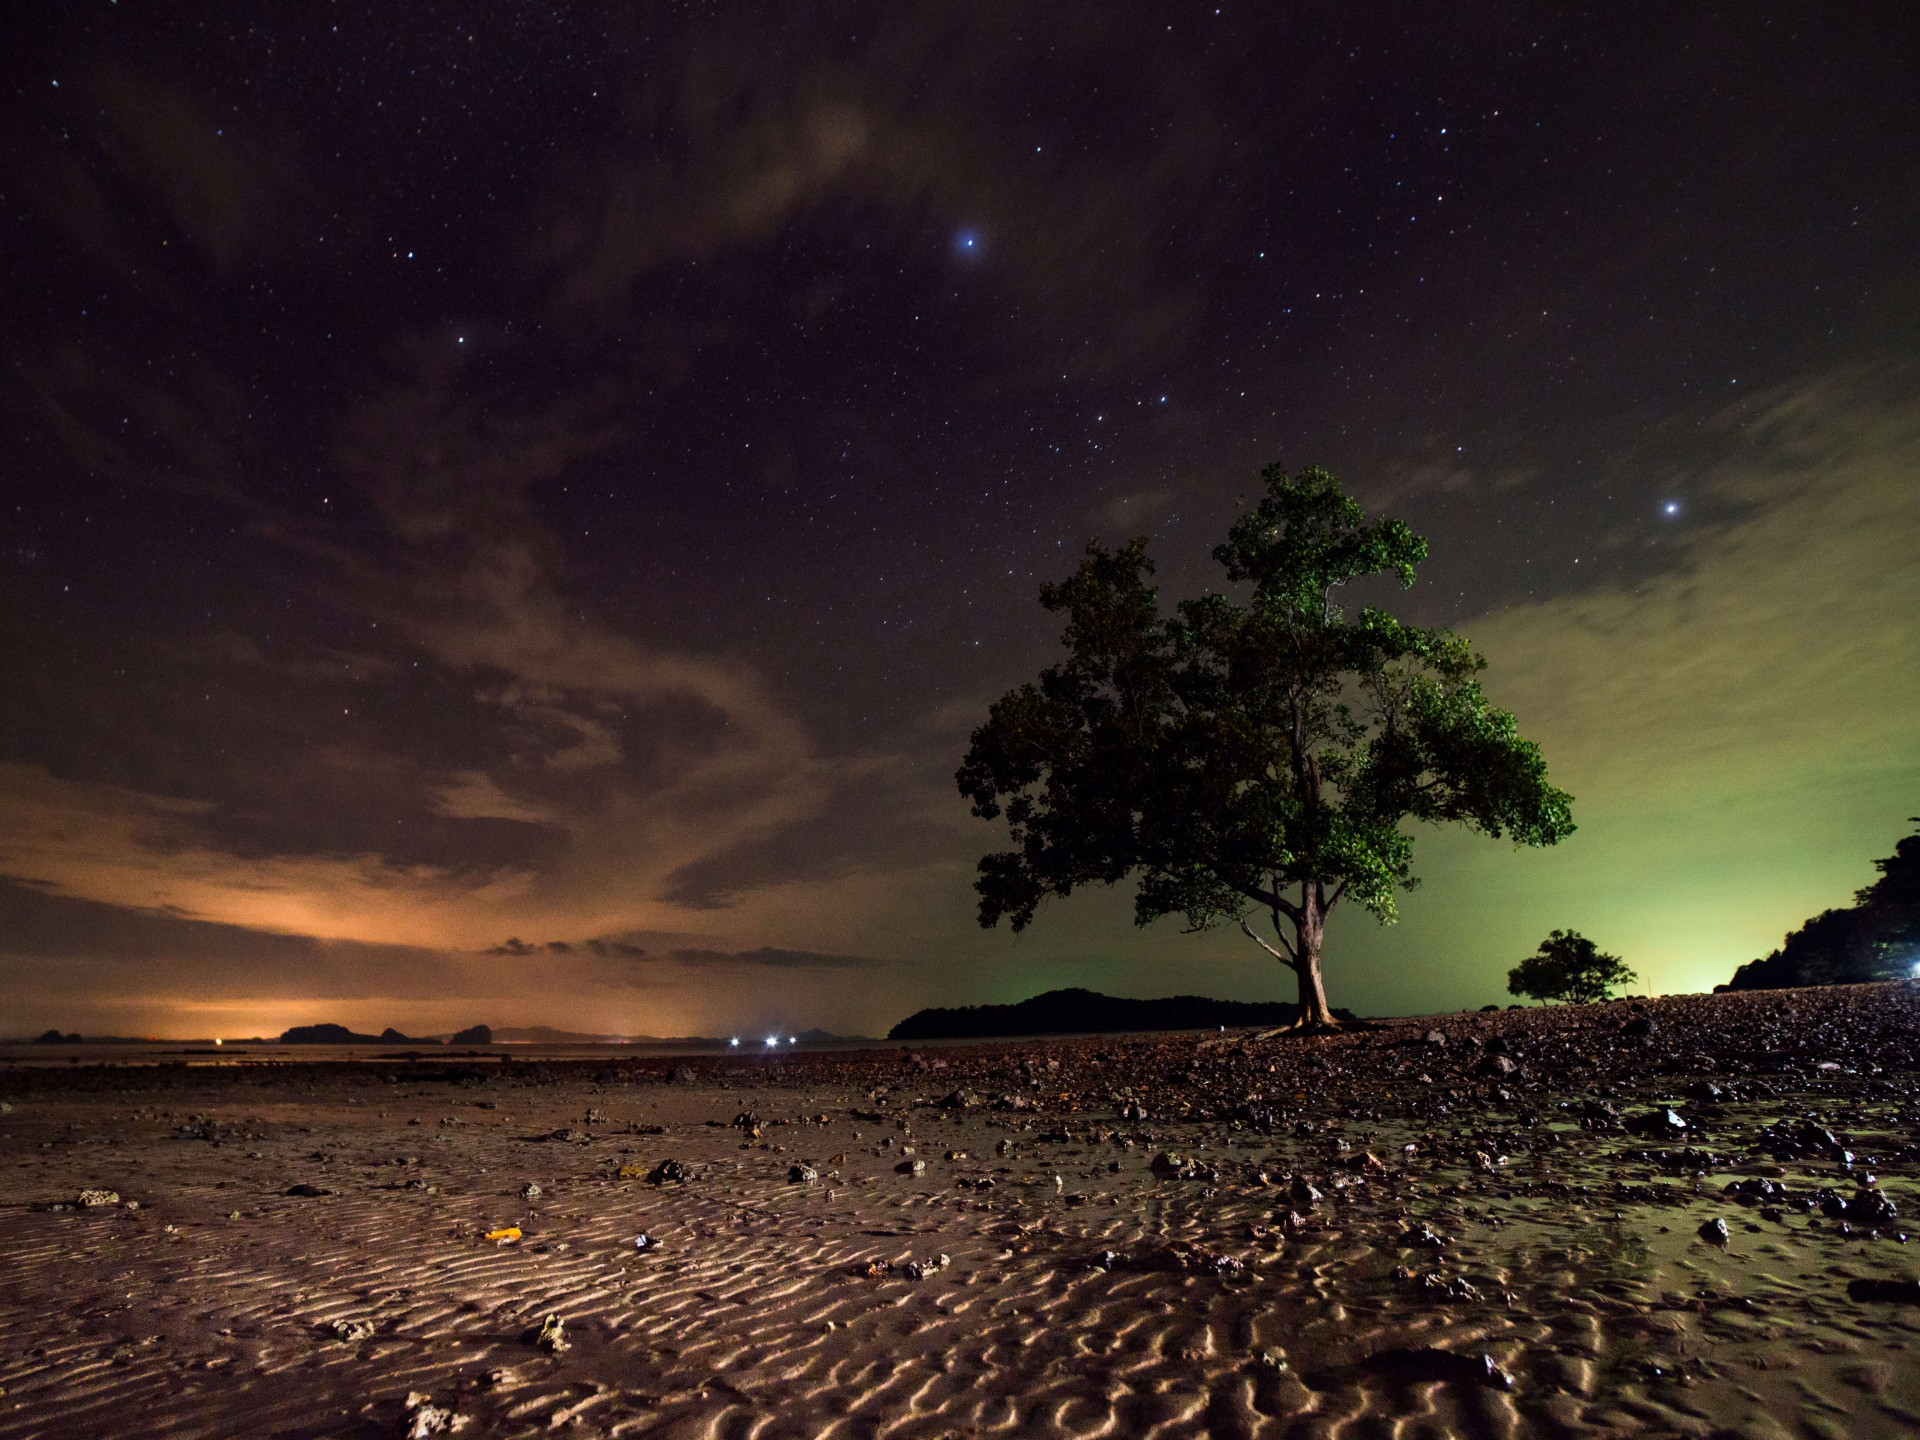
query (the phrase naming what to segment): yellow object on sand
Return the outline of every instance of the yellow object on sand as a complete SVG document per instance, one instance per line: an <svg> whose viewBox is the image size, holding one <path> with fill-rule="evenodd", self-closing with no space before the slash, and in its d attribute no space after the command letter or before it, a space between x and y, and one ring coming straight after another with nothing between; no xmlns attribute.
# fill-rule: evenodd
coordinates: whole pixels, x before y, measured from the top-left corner
<svg viewBox="0 0 1920 1440"><path fill-rule="evenodd" d="M484 1239L503 1243L518 1240L522 1235L521 1229L515 1225L485 1232Z"/></svg>
<svg viewBox="0 0 1920 1440"><path fill-rule="evenodd" d="M624 1179L638 1178L644 1176L647 1172L647 1168L642 1164L627 1164L621 1166L617 1173L617 1178Z"/></svg>

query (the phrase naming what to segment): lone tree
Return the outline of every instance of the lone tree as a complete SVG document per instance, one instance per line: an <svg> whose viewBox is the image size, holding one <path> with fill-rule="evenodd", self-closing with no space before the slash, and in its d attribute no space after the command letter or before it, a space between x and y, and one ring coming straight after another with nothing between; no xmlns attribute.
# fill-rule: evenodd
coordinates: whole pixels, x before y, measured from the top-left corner
<svg viewBox="0 0 1920 1440"><path fill-rule="evenodd" d="M1372 522L1327 471L1263 470L1266 494L1212 553L1245 601L1209 592L1162 618L1144 538L1111 552L1095 542L1072 577L1041 589L1043 607L1066 615L1067 659L994 703L955 778L979 817L1007 816L1014 848L979 861L980 924L1026 928L1042 899L1137 874L1136 924L1180 912L1194 931L1231 921L1298 976L1298 1028L1337 1028L1325 998L1321 960L1326 919L1346 899L1391 922L1396 887L1413 889L1411 839L1398 830L1401 820L1453 821L1527 845L1552 845L1572 832L1570 796L1550 785L1538 747L1519 736L1512 715L1489 706L1474 677L1485 663L1459 635L1409 626L1372 607L1350 620L1331 602L1334 589L1364 576L1393 575L1409 586L1428 546L1399 519ZM1269 915L1277 945L1258 936L1248 916Z"/></svg>
<svg viewBox="0 0 1920 1440"><path fill-rule="evenodd" d="M1537 952L1509 971L1509 993L1545 1001L1556 1000L1572 1003L1588 1003L1607 999L1613 988L1630 984L1639 977L1618 957L1600 951L1594 942L1575 931L1554 930L1539 946Z"/></svg>

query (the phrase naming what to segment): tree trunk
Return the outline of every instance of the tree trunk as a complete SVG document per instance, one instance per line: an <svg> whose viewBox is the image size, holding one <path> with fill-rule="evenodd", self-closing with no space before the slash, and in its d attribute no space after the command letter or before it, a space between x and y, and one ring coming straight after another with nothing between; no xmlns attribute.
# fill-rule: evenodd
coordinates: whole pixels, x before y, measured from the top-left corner
<svg viewBox="0 0 1920 1440"><path fill-rule="evenodd" d="M1295 934L1293 967L1298 980L1299 1012L1291 1028L1302 1031L1317 1031L1339 1029L1341 1024L1332 1014L1325 995L1321 966L1321 953L1326 914L1318 887L1310 884L1303 886L1303 902L1294 925Z"/></svg>

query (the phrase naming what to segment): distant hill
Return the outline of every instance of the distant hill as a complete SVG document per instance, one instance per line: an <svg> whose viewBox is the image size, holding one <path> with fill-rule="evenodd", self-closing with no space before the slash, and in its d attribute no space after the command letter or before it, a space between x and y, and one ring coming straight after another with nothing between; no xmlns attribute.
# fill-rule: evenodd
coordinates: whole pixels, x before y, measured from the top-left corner
<svg viewBox="0 0 1920 1440"><path fill-rule="evenodd" d="M1017 1004L923 1009L891 1029L889 1040L977 1038L1106 1032L1140 1032L1286 1025L1293 1021L1298 1007L1286 1002L1235 1002L1188 995L1149 1000L1114 997L1076 987L1047 992ZM1337 1018L1352 1020L1350 1011L1335 1009Z"/></svg>
<svg viewBox="0 0 1920 1440"><path fill-rule="evenodd" d="M345 1026L331 1023L321 1023L312 1025L292 1027L282 1033L278 1042L285 1044L372 1044L383 1043L383 1037L353 1032Z"/></svg>
<svg viewBox="0 0 1920 1440"><path fill-rule="evenodd" d="M1920 833L1900 839L1892 856L1873 862L1882 875L1875 883L1856 892L1854 907L1828 910L1785 937L1782 947L1737 969L1728 984L1715 987L1716 991L1788 988L1881 981L1909 976L1920 961Z"/></svg>

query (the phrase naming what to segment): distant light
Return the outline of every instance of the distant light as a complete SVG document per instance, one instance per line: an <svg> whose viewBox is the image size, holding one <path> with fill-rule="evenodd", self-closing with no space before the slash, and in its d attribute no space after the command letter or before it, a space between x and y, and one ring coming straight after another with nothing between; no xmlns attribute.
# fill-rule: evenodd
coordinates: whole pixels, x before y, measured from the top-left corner
<svg viewBox="0 0 1920 1440"><path fill-rule="evenodd" d="M1680 504L1676 501L1669 501L1664 504L1663 511L1667 516L1677 516L1680 512Z"/></svg>
<svg viewBox="0 0 1920 1440"><path fill-rule="evenodd" d="M732 1037L729 1042L731 1047L737 1048L740 1043L738 1037Z"/></svg>
<svg viewBox="0 0 1920 1440"><path fill-rule="evenodd" d="M212 1043L217 1047L222 1045L223 1041L219 1038L215 1038ZM1916 965L1916 971L1920 973L1920 965Z"/></svg>
<svg viewBox="0 0 1920 1440"><path fill-rule="evenodd" d="M768 1036L765 1042L768 1047L776 1047L779 1043L779 1037L775 1036Z"/></svg>
<svg viewBox="0 0 1920 1440"><path fill-rule="evenodd" d="M962 230L955 235L954 246L956 253L967 255L975 255L981 252L981 247L978 234L970 230Z"/></svg>
<svg viewBox="0 0 1920 1440"><path fill-rule="evenodd" d="M1920 959L1916 959L1911 968L1911 973L1913 978L1920 979Z"/></svg>
<svg viewBox="0 0 1920 1440"><path fill-rule="evenodd" d="M792 1044L797 1043L797 1037L790 1036L787 1043Z"/></svg>

